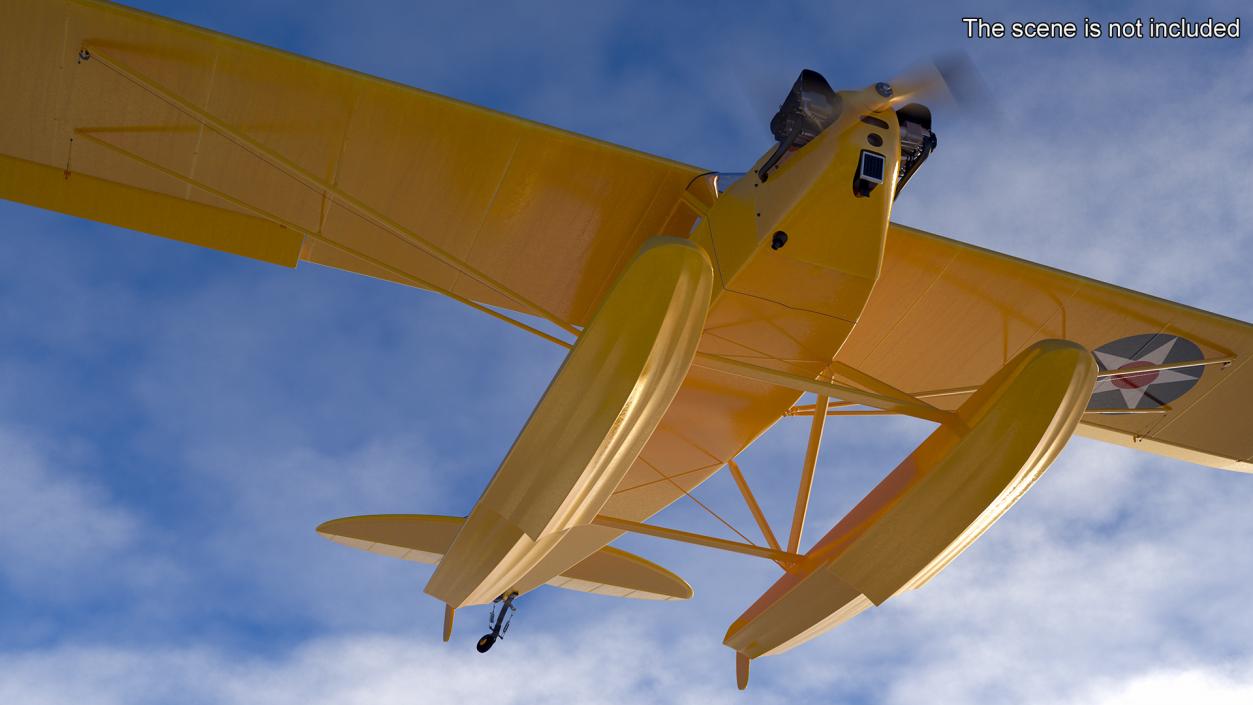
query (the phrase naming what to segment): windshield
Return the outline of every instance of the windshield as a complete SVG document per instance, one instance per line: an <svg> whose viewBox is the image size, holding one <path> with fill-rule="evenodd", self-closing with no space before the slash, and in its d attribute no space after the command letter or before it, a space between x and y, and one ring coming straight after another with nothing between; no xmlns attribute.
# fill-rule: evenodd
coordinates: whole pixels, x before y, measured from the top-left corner
<svg viewBox="0 0 1253 705"><path fill-rule="evenodd" d="M719 196L723 193L734 183L746 175L747 172L714 172L715 191Z"/></svg>

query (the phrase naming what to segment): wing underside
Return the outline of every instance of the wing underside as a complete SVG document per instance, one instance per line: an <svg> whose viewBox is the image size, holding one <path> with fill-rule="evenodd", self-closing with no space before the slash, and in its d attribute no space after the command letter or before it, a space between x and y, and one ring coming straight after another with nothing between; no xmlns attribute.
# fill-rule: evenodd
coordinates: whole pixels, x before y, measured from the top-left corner
<svg viewBox="0 0 1253 705"><path fill-rule="evenodd" d="M861 320L836 359L914 394L976 387L1029 344L1048 337L1073 340L1093 351L1102 372L1196 362L1210 363L1099 380L1079 431L1081 435L1224 469L1253 472L1253 437L1248 424L1249 399L1253 393L1253 328L1248 324L895 224L889 230L882 273ZM961 393L927 399L940 408L955 408L966 398Z"/></svg>
<svg viewBox="0 0 1253 705"><path fill-rule="evenodd" d="M685 234L696 216L679 206L681 192L701 170L105 2L93 0L11 0L0 33L0 197L283 265L304 260L439 291L576 325L583 323L607 286L643 241L658 234Z"/></svg>

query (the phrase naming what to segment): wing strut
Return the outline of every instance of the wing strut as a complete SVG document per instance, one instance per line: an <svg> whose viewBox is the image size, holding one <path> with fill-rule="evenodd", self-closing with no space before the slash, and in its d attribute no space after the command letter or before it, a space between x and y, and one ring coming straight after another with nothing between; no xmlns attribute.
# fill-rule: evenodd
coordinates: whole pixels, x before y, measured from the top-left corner
<svg viewBox="0 0 1253 705"><path fill-rule="evenodd" d="M842 406L862 405L924 419L939 423L954 421L955 415L937 408L913 396L902 393L883 394L844 385L812 379L714 354L698 353L694 365L803 392L810 392L817 395L840 398L843 402Z"/></svg>
<svg viewBox="0 0 1253 705"><path fill-rule="evenodd" d="M738 465L733 458L727 461L727 466L743 498L759 527L768 545L775 550L782 550L780 545L761 508L748 485L747 481Z"/></svg>
<svg viewBox="0 0 1253 705"><path fill-rule="evenodd" d="M646 535L769 559L782 564L795 563L803 557L793 553L747 543L739 542L666 527L662 527L605 515L598 515L592 523L599 526Z"/></svg>
<svg viewBox="0 0 1253 705"><path fill-rule="evenodd" d="M1157 365L1116 370L1109 370L1098 373L1097 380L1109 379L1184 368L1219 365L1225 368L1236 360L1235 356L1165 363ZM922 417L917 414L887 409L877 404L854 401L849 396L847 401L828 404L827 416L853 416L903 413ZM951 396L967 396L978 390L978 385L927 391L911 394L898 392L908 398L919 400ZM1084 413L1093 414L1164 413L1171 409L1167 407L1150 409L1088 409ZM785 412L784 416L808 416L814 414L814 405L794 405ZM864 411L843 411L849 406L873 406L876 410ZM847 371L865 374L845 365L841 365L839 375L848 376ZM867 375L866 379L887 386ZM873 386L866 381L856 379L860 383Z"/></svg>
<svg viewBox="0 0 1253 705"><path fill-rule="evenodd" d="M135 72L119 62L100 52L97 46L83 46L84 59L92 59L143 89L291 177L320 193L326 198L350 209L381 228L444 264L487 286L569 333L578 335L578 329L558 316L456 257L442 248L407 229L349 194L317 177L285 157L268 148L155 82Z"/></svg>
<svg viewBox="0 0 1253 705"><path fill-rule="evenodd" d="M819 395L816 401L807 448L795 505L788 545L788 552L797 553L800 544L811 491L816 463L824 428L828 396Z"/></svg>
<svg viewBox="0 0 1253 705"><path fill-rule="evenodd" d="M768 558L776 561L787 571L789 562L794 561L801 541L830 397L835 396L843 400L835 406L865 405L873 407L878 411L853 413L877 413L904 414L942 423L959 422L954 414L941 410L865 373L845 365L833 365L833 373L875 391L819 380L811 379L718 355L698 353L693 364L722 372L817 395L818 403L806 409L813 418L790 530L787 551L781 551L777 540L738 466L733 459L727 461L728 468L744 500L770 548L759 547L667 476L656 472L746 541L742 543L655 526L616 517L598 516L594 523L607 527ZM788 415L802 413L793 408Z"/></svg>
<svg viewBox="0 0 1253 705"><path fill-rule="evenodd" d="M654 471L707 513L741 538L742 542L733 541L604 515L598 515L592 523L607 527L672 540L771 559L786 571L801 557L790 551L783 551L777 539L738 465L733 459L728 459L727 466L745 502L763 534L769 547L758 546L724 518L673 480L654 467Z"/></svg>
<svg viewBox="0 0 1253 705"><path fill-rule="evenodd" d="M1098 380L1139 374L1198 366L1221 365L1225 367L1236 360L1235 356L1227 356L1227 357L1167 363L1152 366L1099 372L1097 376Z"/></svg>
<svg viewBox="0 0 1253 705"><path fill-rule="evenodd" d="M574 345L484 305L461 296L451 291L403 271L396 267L322 235L308 230L199 181L158 164L128 150L96 136L97 128L76 128L74 134L156 171L223 200L261 218L298 233L304 237L326 245L386 271L398 279L417 287L433 291L569 350Z"/></svg>

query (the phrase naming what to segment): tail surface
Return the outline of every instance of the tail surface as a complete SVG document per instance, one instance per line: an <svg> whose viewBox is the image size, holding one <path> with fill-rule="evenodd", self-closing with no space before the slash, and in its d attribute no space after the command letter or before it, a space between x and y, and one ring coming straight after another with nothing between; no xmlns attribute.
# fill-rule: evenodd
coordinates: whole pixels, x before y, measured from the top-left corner
<svg viewBox="0 0 1253 705"><path fill-rule="evenodd" d="M432 515L390 514L349 517L331 520L317 527L317 532L333 542L377 554L427 564L438 564L464 522L464 518ZM689 599L692 594L691 588L682 578L650 561L622 550L606 546L546 584L565 589L626 598L660 600ZM452 615L450 611L446 616L446 633L451 631Z"/></svg>

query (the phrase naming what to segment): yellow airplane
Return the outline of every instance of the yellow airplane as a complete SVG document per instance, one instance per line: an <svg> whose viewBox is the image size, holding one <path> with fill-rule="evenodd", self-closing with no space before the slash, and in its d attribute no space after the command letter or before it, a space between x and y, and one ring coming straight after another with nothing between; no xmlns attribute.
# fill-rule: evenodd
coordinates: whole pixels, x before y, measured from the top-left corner
<svg viewBox="0 0 1253 705"><path fill-rule="evenodd" d="M491 603L501 611L477 647L484 652L505 633L518 596L544 585L631 598L687 599L692 589L674 573L608 545L629 531L757 556L779 564L783 576L730 625L723 642L736 652L738 685L747 685L750 659L786 651L935 576L1022 496L1074 434L1240 473L1253 470L1253 438L1242 413L1253 390L1253 329L1243 323L892 223L893 200L936 146L929 110L913 100L944 86L938 71L924 70L859 90L834 92L816 72L803 72L770 125L777 141L743 176L713 173L97 0L7 0L0 54L0 197L289 267L306 261L437 292L570 350L567 357L469 516L383 515L336 519L317 527L329 539L379 554L437 565L425 591L445 604L445 641L457 607ZM938 424L928 438L808 551L799 550L819 443L829 416L900 413ZM811 416L808 445L786 543L772 531L734 458L782 417ZM726 467L763 534L761 542L716 538L644 522Z"/></svg>

